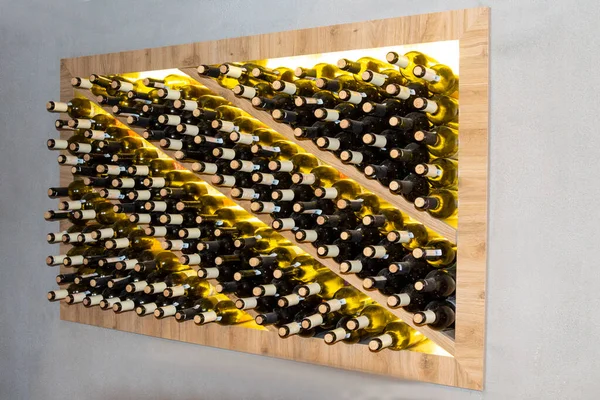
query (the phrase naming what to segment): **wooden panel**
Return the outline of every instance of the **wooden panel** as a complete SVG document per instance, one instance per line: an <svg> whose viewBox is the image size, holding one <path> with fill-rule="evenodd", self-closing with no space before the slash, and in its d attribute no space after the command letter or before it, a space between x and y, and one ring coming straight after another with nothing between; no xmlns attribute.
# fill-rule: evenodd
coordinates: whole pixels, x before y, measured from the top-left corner
<svg viewBox="0 0 600 400"><path fill-rule="evenodd" d="M245 59L260 59L366 48L450 40L460 40L461 99L460 104L460 178L459 182L460 216L457 233L458 255L458 276L455 358L430 355L406 351L372 354L363 346L326 346L321 341L296 338L281 340L272 332L214 326L185 328L175 322L104 313L97 309L81 311L83 307L61 305L61 319L172 339L368 372L481 390L483 385L487 216L488 76L489 8L470 9L357 23L150 49L66 59L61 62L61 100L70 98L68 79L72 76L87 76L91 73L121 73L171 68L190 69L201 63L212 64ZM381 188L368 188L382 195Z"/></svg>
<svg viewBox="0 0 600 400"><path fill-rule="evenodd" d="M377 181L368 179L359 171L351 165L344 164L330 152L323 151L310 140L297 140L293 133L293 129L288 125L275 121L268 112L255 109L249 101L237 97L228 89L224 88L212 79L204 77L198 74L195 68L183 68L182 71L213 91L228 100L237 107L242 109L281 134L288 140L294 142L316 156L326 164L331 165L350 178L358 182L366 189L374 193L399 209L405 214L429 227L452 242L456 244L456 229L439 219L434 218L425 212L418 211L413 204L407 201L401 196L392 193Z"/></svg>
<svg viewBox="0 0 600 400"><path fill-rule="evenodd" d="M477 20L481 9L475 8L435 13L313 28L236 38L114 53L87 56L65 59L68 68L74 76L86 76L93 72L99 74L132 72L172 68L195 67L201 64L215 64L227 61L251 60L367 48L460 39L463 32Z"/></svg>
<svg viewBox="0 0 600 400"><path fill-rule="evenodd" d="M489 9L482 9L480 18L474 22L462 36L460 40L460 146L459 179L459 225L458 230L456 348L456 356L462 370L483 387L485 324L486 273L487 241L487 193L488 171L488 95L489 31Z"/></svg>
<svg viewBox="0 0 600 400"><path fill-rule="evenodd" d="M116 314L111 311L104 312L97 307L88 309L80 305L65 306L62 318L68 321L93 325L135 333L238 351L330 366L345 369L387 375L405 379L411 379L450 385L474 388L474 384L467 377L463 377L456 373L454 358L409 351L372 353L363 345L352 345L338 344L329 347L322 340L293 337L282 339L274 332L263 331L211 324L199 327L192 323L178 323L172 319L157 320L152 317L133 317L130 313Z"/></svg>

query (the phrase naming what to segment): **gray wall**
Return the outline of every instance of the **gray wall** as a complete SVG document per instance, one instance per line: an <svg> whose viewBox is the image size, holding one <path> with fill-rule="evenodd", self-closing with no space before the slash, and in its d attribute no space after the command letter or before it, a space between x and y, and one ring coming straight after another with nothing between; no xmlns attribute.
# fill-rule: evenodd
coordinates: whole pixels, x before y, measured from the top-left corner
<svg viewBox="0 0 600 400"><path fill-rule="evenodd" d="M600 154L597 114L600 54L597 49L599 6L596 1L473 1L339 0L317 1L177 1L1 0L0 5L0 199L1 242L0 289L0 399L198 399L276 399L285 397L291 399L596 399L600 390L598 344L600 328L597 227L600 221L597 204L600 193L596 161ZM395 380L185 344L58 321L58 307L45 301L45 291L52 287L54 273L43 262L51 247L44 244L44 234L51 230L40 214L56 204L45 197L45 188L59 181L54 155L44 149L45 139L53 136L52 117L44 112L45 101L58 97L59 58L182 43L477 6L492 6L491 85L490 225L486 388L483 393Z"/></svg>

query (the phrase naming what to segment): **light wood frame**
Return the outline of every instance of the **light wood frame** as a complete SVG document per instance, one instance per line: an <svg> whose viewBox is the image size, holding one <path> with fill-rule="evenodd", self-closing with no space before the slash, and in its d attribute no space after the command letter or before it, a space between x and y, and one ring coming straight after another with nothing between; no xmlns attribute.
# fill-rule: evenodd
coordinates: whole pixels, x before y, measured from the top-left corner
<svg viewBox="0 0 600 400"><path fill-rule="evenodd" d="M230 99L231 95L217 85L198 76L194 71L198 64L216 64L227 61L251 60L418 43L458 40L460 51L460 161L459 170L460 216L458 230L417 213L417 218L458 243L457 314L455 340L426 328L419 328L424 334L448 351L453 357L438 356L409 351L372 353L365 346L325 345L322 341L297 338L280 339L275 332L216 326L197 327L170 321L104 312L99 310L61 304L61 319L165 338L337 367L459 387L482 390L484 378L486 266L487 247L488 101L489 69L489 8L468 9L347 24L149 49L65 59L61 59L61 100L66 101L74 97L70 79L75 76L88 76L92 73L111 74L174 68L178 68ZM329 158L319 151L314 151L320 158L356 178L364 186L407 211L398 196L393 196L350 170L334 158ZM251 110L253 115L289 137L291 133L289 128ZM371 297L385 305L384 296L369 291ZM70 175L61 173L61 184L68 183ZM299 142L301 146L312 151L307 142ZM233 98L235 104L242 107L243 103ZM402 311L395 311L396 316L405 316ZM336 265L326 265L336 270Z"/></svg>

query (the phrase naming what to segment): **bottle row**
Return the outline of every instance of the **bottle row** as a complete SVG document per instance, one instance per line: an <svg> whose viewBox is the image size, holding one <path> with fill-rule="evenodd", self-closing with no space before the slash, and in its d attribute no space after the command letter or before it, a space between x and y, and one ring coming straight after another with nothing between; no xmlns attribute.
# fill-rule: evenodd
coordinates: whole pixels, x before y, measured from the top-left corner
<svg viewBox="0 0 600 400"><path fill-rule="evenodd" d="M412 85L421 85L420 91L408 90L426 97L412 97L404 100L393 98L356 104L340 100L337 92L322 90L312 93L289 94L283 91L270 97L255 95L257 90L239 89L234 92L252 94L254 107L270 109L276 119L293 124L297 139L311 139L323 150L331 151L345 163L357 166L368 178L378 180L396 194L403 194L410 201L419 195L410 187L399 183L405 176L417 174L422 177L426 187L455 189L457 185L457 162L453 160L458 150L457 124L451 120L447 125L433 126L426 114L407 104L436 101L427 97L428 89L417 82ZM91 89L107 105L113 104L113 112L129 117L129 123L148 129L146 133L148 139L186 139L173 145L191 159L213 158L214 147L231 147L240 142L250 145L253 138L266 144L280 136L263 130L253 131L266 127L255 120L250 120L241 110L233 108L226 100L213 95L211 91L201 85L190 83L189 78L171 75L160 81L148 79L135 79L121 76L111 77L92 75L91 79L75 78L73 83L78 87ZM220 68L201 66L200 69L237 71L241 68L249 74L251 64L241 67L226 63ZM338 79L354 80L355 74L341 74ZM450 108L457 111L457 106L451 97L443 97L453 104ZM261 85L281 87L276 81L270 83L266 81ZM166 86L169 82L176 86L171 91ZM308 80L312 86L322 80ZM231 130L247 134L241 136ZM263 66L261 70L269 74ZM252 71L260 70L256 66Z"/></svg>
<svg viewBox="0 0 600 400"><path fill-rule="evenodd" d="M428 324L435 329L451 329L453 325L454 247L421 225L407 219L388 204L365 192L358 185L282 138L279 146L272 146L274 139L264 145L253 137L250 145L251 159L237 158L227 150L239 151L236 147L212 146L210 152L221 152L226 156L209 160L204 156L193 165L198 172L203 168L213 171L213 183L233 187L232 195L251 201L252 211L268 213L274 218L273 226L258 228L259 224L224 197L210 193L210 188L198 182L196 175L178 168L177 164L118 124L114 119L89 103L91 117L58 122L56 127L73 129L73 135L66 141L49 141L49 147L68 150L72 155L59 155L59 162L73 167L74 174L83 177L65 188L54 188L48 192L54 197L71 197L60 203L60 211L48 214L49 219L69 219L80 226L95 219L105 225L113 223L110 213L129 212L129 224L148 225L125 242L122 237L104 239L97 231L103 227L56 236L49 239L118 251L124 243L130 245L140 238L152 236L159 239L162 247L182 253L179 263L186 268L198 269L196 277L200 279L217 279L220 293L246 294L236 305L246 307L242 300L261 295L261 285L272 291L279 306L289 300L301 303L313 295L310 288L286 280L306 272L289 272L290 276L276 270L258 271L262 257L255 257L257 250L271 250L268 237L277 235L276 230L293 230L297 240L313 243L321 256L336 257L344 273L362 273L365 289L379 289L389 295L388 306L414 310L416 324ZM341 241L359 243L356 259L340 257L350 245ZM167 149L187 138L181 135L177 137L162 137L161 144ZM247 138L248 134L235 127L228 136ZM275 150L276 155L256 154L256 149L263 151ZM188 161L180 148L177 158ZM287 175L288 185L277 186ZM71 101L66 107L67 111L76 109ZM229 175L219 169L229 165ZM286 147L291 149L282 157L280 153ZM87 140L72 138L80 134ZM94 241L100 241L100 246L93 246ZM346 220L351 216L355 224ZM319 302L328 297L318 297Z"/></svg>
<svg viewBox="0 0 600 400"><path fill-rule="evenodd" d="M76 245L63 257L49 258L49 265L60 263L66 266L82 265L87 256L106 257L105 251L118 253L121 248L131 246L138 249L149 246L149 237L159 240L163 249L183 252L181 264L199 267L199 277L217 279L223 283L227 280L242 281L247 278L263 280L283 277L284 272L259 271L255 268L264 264L263 256L256 258L254 252L275 253L290 263L297 251L295 246L280 236L276 229L268 227L238 207L232 207L225 196L209 194L206 184L190 181L177 188L163 188L159 191L167 196L161 200L137 201L113 204L78 179L65 188L52 188L48 191L53 197L70 194L72 199L59 203L59 211L49 211L45 217L49 220L69 218L74 224L70 231L47 235L50 243L62 242ZM447 240L437 237L427 240L428 231L421 225L404 223L396 209L380 209L381 214L366 214L357 229L344 229L344 222L352 218L359 220L354 211L343 208L330 214L321 214L316 218L320 224L312 229L296 229L295 234L297 241L313 243L321 257L331 257L339 263L341 274L354 274L363 279L363 287L368 290L378 290L389 297L388 302L389 307L402 307L411 312L424 310L430 301L443 299L453 295L455 288L455 249ZM273 221L273 226L289 228L303 220L301 215L293 218L278 218ZM374 196L364 196L357 200L343 200L342 204L353 205L356 212L361 212L365 202L374 202ZM144 213L133 212L127 219L119 219L125 209L135 211L144 208ZM117 197L125 198L122 191L101 189L100 194L112 193ZM413 247L417 242L412 231L419 234L415 237L426 245ZM139 197L141 191L131 191L132 197ZM294 286L286 289L295 293L300 289ZM412 230L398 230L398 225ZM294 203L305 207L308 202ZM95 219L99 224L88 224ZM305 273L298 270L290 274ZM147 225L144 230L138 224Z"/></svg>
<svg viewBox="0 0 600 400"><path fill-rule="evenodd" d="M372 304L369 298L354 288L346 286L342 280L273 232L258 223L254 238L242 237L233 226L209 240L203 241L201 254L186 254L178 258L173 252L160 250L159 241L145 234L157 233L156 227L143 230L115 212L112 225L105 225L108 220L100 218L91 224L73 226L63 233L48 234L49 241L55 241L60 236L64 242L76 243L66 254L48 257L47 264L76 268L73 272L57 275L57 282L61 285L70 284L65 288L49 292L48 297L51 301L65 299L68 304L83 303L86 307L99 306L119 313L134 310L140 315L154 314L156 318L174 317L180 322L192 320L198 324L212 323L233 324L249 321L249 317L239 310L254 309L259 312L254 321L260 325L276 324L282 337L298 334L305 336L321 336L329 344L342 341L352 344L367 338L372 351L390 346L398 350L420 342L423 338L380 306ZM241 298L235 303L216 295L206 277L221 282L215 287L218 293L234 293ZM233 254L214 256L235 236ZM219 216L212 222L221 229L228 223ZM429 312L438 312L433 303L421 314L425 319ZM201 264L197 271L180 262Z"/></svg>
<svg viewBox="0 0 600 400"><path fill-rule="evenodd" d="M213 184L239 188L235 191L241 196L250 196L251 191L242 192L244 188L254 190L252 196L263 201L274 190L288 189L292 186L305 185L319 185L301 181L303 173L339 175L332 167L321 165L317 158L254 119L244 114L242 110L226 105L216 106L216 112L222 112L221 117L232 119L212 119L202 134L188 135L179 131L191 129L182 127L180 115L160 114L158 119L167 125L163 130L146 130L143 135L148 141L157 142L163 149L175 152L174 156L178 161L193 162L192 169L196 172L214 175ZM122 176L135 176L135 171L129 172L127 165L130 160L119 156L118 152L129 152L144 145L142 139L130 136L128 130L111 125L110 117L104 114L98 114L87 120L80 118L67 122L59 119L57 126L63 128L70 123L74 133L68 140L49 140L49 148L69 151L72 155L59 157L59 163L71 165L74 173L93 176L103 174ZM365 170L379 176L380 181L388 185L391 191L402 195L409 201L414 202L416 208L425 211L437 218L455 218L458 208L456 187L458 175L456 160L445 158L430 160L415 155L414 172L408 172L406 166L385 161L380 164L368 164ZM87 162L98 163L108 161L107 154L111 154L119 169L108 170L109 165L100 165L98 170L87 168L83 164ZM421 151L413 152L410 148L419 146L413 143L398 153L418 155ZM169 165L163 163L155 169L169 169ZM73 99L76 103L86 102L93 104L87 100ZM196 108L194 112L201 110L206 112L215 110ZM130 116L134 125L140 121Z"/></svg>

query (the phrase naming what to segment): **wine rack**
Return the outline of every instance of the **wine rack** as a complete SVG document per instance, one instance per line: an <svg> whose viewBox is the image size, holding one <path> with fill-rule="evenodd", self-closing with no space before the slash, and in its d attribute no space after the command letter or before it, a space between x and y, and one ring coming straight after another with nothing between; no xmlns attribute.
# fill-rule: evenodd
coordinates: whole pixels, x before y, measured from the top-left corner
<svg viewBox="0 0 600 400"><path fill-rule="evenodd" d="M238 326L197 326L177 323L171 319L158 320L127 314L115 314L91 308L61 304L61 319L212 346L406 378L481 390L483 382L487 213L487 172L488 8L472 9L343 25L138 51L83 57L61 61L61 101L67 101L74 97L82 97L96 103L96 97L86 90L73 89L69 81L75 76L88 76L92 73L113 74L169 69L191 78L314 155L414 219L457 245L456 329L452 334L413 324L412 314L400 308L386 307L386 296L379 292L364 289L360 278L352 274L341 274L338 263L329 258L320 258L312 245L297 242L290 231L282 231L281 235L402 320L436 344L413 351L386 351L371 353L366 346L339 344L327 347L322 340L294 337L280 339L272 327L261 328L251 323L241 324L254 329L243 329ZM429 42L451 41L458 41L460 65L460 148L459 181L460 213L458 224L441 220L419 211L403 198L390 192L376 180L368 180L355 168L340 161L330 153L322 151L310 141L298 141L290 126L275 121L268 113L256 109L246 100L238 97L212 79L198 74L197 66L201 64L217 64L230 61L255 60ZM62 187L73 179L63 167L60 178ZM269 227L273 219L267 214L253 214ZM231 190L225 187L213 186L217 191L231 199ZM250 201L233 200L251 214ZM191 170L191 163L179 162L180 168ZM196 173L200 179L210 183L210 176ZM174 151L160 150L167 156L174 158ZM131 126L126 127L139 134L144 130ZM118 120L126 126L125 119L117 116Z"/></svg>

